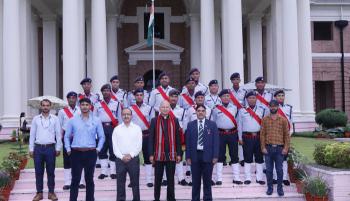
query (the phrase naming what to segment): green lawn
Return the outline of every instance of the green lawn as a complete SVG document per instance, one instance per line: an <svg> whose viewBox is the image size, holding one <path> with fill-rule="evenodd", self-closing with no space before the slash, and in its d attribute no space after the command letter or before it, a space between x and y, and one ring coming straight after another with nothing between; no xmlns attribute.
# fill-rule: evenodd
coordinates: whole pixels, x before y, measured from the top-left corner
<svg viewBox="0 0 350 201"><path fill-rule="evenodd" d="M334 142L333 140L325 139L310 138L300 137L293 137L291 142L294 147L308 159L306 160L310 163L314 163L313 156L312 156L315 144L322 143L329 143ZM17 143L9 142L3 142L5 143L0 143L0 163L2 162L3 158L7 156L9 152L18 151L19 147ZM62 154L57 158L56 163L56 167L63 167L63 161ZM27 168L33 168L33 160L29 160L27 166ZM28 146L26 144L23 148L23 150L27 151L28 150ZM141 155L141 163L143 162L142 157Z"/></svg>

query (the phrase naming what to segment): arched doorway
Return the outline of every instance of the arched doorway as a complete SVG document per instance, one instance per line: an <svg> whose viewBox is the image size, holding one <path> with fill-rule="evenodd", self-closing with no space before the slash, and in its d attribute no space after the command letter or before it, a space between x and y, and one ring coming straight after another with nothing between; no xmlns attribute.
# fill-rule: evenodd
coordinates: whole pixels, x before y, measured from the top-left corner
<svg viewBox="0 0 350 201"><path fill-rule="evenodd" d="M150 70L148 71L143 75L145 84L145 90L150 91L151 91L153 86L152 87L153 83L153 70ZM155 72L156 86L160 85L159 84L158 76L163 72L163 71L156 69Z"/></svg>

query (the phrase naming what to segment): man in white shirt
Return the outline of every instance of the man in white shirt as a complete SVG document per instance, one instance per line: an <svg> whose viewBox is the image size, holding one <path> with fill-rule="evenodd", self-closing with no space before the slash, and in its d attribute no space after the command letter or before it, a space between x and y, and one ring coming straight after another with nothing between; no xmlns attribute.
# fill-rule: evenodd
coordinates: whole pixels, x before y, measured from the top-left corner
<svg viewBox="0 0 350 201"><path fill-rule="evenodd" d="M124 108L122 112L123 123L119 125L114 129L112 137L113 149L116 159L117 187L117 201L122 200L126 200L126 193L125 189L126 175L128 173L130 177L131 186L133 194L133 200L138 201L140 200L139 177L140 173L140 169L139 154L142 149L142 132L141 128L137 125L131 122L132 116L132 111L128 108Z"/></svg>
<svg viewBox="0 0 350 201"><path fill-rule="evenodd" d="M43 179L46 166L49 194L48 192L48 200L58 200L58 199L54 191L55 189L55 167L56 157L60 155L60 151L62 146L61 135L61 129L58 117L54 115L50 114L51 101L47 99L43 99L41 102L41 107L42 113L34 117L32 121L30 135L29 145L29 149L30 157L34 158L34 162L36 181L36 189L37 193L33 200L34 201L38 201L43 199Z"/></svg>

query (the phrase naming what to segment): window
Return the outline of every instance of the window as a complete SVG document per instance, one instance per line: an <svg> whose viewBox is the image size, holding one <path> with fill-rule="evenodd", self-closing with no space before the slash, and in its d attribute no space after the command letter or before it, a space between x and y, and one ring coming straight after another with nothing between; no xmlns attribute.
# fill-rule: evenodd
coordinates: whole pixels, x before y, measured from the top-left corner
<svg viewBox="0 0 350 201"><path fill-rule="evenodd" d="M314 40L320 40L322 41L333 40L333 23L331 22L315 22L313 23L314 35Z"/></svg>
<svg viewBox="0 0 350 201"><path fill-rule="evenodd" d="M155 13L155 20L154 33L155 31L154 37L160 39L164 39L165 34L164 25L164 13ZM148 28L150 13L144 13L144 39L147 39Z"/></svg>
<svg viewBox="0 0 350 201"><path fill-rule="evenodd" d="M334 81L315 81L315 94L316 108L316 112L318 112L324 109L329 108L334 108L335 106L334 86Z"/></svg>

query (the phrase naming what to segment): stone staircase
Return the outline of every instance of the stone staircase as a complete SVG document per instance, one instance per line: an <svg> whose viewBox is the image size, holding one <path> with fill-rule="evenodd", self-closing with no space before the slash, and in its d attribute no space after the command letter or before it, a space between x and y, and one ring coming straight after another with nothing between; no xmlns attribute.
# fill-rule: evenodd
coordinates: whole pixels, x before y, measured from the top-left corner
<svg viewBox="0 0 350 201"><path fill-rule="evenodd" d="M232 184L232 168L229 166L225 166L223 173L223 185L219 186L213 186L213 199L216 201L227 201L231 200L254 201L258 200L261 201L304 201L304 196L297 193L295 185L287 186L284 187L285 195L284 197L278 197L275 186L273 196L268 196L265 194L266 190L266 185L259 185L253 181L250 185L236 185ZM21 172L20 178L16 183L10 197L10 201L31 201L35 193L35 178L34 169L26 169ZM116 181L109 178L102 180L98 180L97 177L100 173L100 169L96 169L94 177L95 179L95 197L96 201L111 201L116 199ZM63 181L63 168L56 168L56 193L60 201L69 201L69 191L62 191ZM144 167L141 165L140 180L140 186L141 200L153 200L153 188L148 188L146 184ZM176 200L191 200L191 187L178 185L176 183L175 188ZM80 190L78 201L85 199L85 190ZM162 187L161 199L165 201L166 191L166 187ZM127 199L132 200L132 195L131 188L127 188ZM47 200L47 187L44 190L44 200ZM244 179L243 169L241 167L241 178ZM255 174L253 174L251 178L255 178ZM44 181L46 187L46 178ZM188 181L191 178L187 177Z"/></svg>

